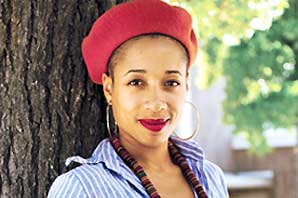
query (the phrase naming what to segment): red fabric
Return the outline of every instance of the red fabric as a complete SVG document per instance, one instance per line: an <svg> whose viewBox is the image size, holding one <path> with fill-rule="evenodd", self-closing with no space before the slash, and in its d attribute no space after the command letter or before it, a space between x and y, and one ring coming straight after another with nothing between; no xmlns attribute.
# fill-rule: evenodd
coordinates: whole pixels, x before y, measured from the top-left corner
<svg viewBox="0 0 298 198"><path fill-rule="evenodd" d="M136 36L149 33L158 33L170 36L176 39L182 43L188 51L189 59L189 66L192 65L195 59L197 51L197 42L195 34L192 28L192 20L190 14L182 8L176 6L172 6L160 0L134 0L130 2L123 3L112 8L105 13L95 21L88 36L83 39L82 46L82 52L84 60L88 70L89 75L92 81L97 84L102 84L101 75L106 72L109 59L113 51L124 42L129 39Z"/></svg>

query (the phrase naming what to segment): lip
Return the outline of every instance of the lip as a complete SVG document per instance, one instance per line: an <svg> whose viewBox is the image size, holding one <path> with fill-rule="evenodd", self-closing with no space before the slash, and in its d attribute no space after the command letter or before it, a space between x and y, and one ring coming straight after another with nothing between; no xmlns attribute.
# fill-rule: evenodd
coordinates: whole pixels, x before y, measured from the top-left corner
<svg viewBox="0 0 298 198"><path fill-rule="evenodd" d="M148 129L149 130L154 132L158 132L162 130L167 124L169 120L170 119L140 119L139 121L141 125Z"/></svg>

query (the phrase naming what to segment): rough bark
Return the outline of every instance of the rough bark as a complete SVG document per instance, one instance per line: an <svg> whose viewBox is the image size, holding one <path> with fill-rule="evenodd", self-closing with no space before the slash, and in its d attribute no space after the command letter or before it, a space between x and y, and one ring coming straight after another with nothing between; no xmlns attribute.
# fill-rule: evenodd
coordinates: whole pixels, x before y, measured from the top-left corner
<svg viewBox="0 0 298 198"><path fill-rule="evenodd" d="M81 54L81 41L87 34L94 20L108 8L123 1L109 0L0 0L0 138L0 197L45 197L52 182L63 171L65 159L69 156L78 155L88 157L95 147L105 135L103 94L100 86L93 85L88 77Z"/></svg>

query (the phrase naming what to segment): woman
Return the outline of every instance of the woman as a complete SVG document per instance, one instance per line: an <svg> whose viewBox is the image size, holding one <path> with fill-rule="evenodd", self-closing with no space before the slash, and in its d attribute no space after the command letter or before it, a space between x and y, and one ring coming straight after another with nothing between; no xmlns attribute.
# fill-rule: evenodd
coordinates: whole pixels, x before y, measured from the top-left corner
<svg viewBox="0 0 298 198"><path fill-rule="evenodd" d="M183 141L171 135L174 131L183 107L188 89L187 81L189 68L195 59L197 48L196 38L191 26L192 22L189 14L183 8L171 6L159 0L136 0L121 4L109 10L95 22L89 34L84 40L82 46L83 56L90 76L93 82L103 85L103 90L108 104L107 111L107 124L110 137L102 141L89 159L74 157L67 159L67 165L72 161L80 162L82 165L58 177L53 184L49 193L49 197L87 197L136 198L147 197L156 198L160 197L167 198L203 198L207 197L218 198L228 197L227 189L224 181L222 172L217 166L206 160L196 143ZM114 120L113 131L110 121L113 116Z"/></svg>

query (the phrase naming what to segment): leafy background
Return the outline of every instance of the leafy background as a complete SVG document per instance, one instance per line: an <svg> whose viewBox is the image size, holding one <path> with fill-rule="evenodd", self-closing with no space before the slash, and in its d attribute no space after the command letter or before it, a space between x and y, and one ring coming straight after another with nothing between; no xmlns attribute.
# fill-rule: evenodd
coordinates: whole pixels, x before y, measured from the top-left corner
<svg viewBox="0 0 298 198"><path fill-rule="evenodd" d="M283 128L293 133L298 131L298 68L297 64L298 58L298 0L207 0L172 0L166 1L184 7L193 15L195 28L199 39L200 50L198 59L196 64L200 72L196 79L199 88L207 88L219 78L224 77L227 83L225 88L226 98L223 103L224 123L234 126L234 134L242 133L250 143L250 150L257 154L261 155L270 151L263 134L264 130Z"/></svg>

